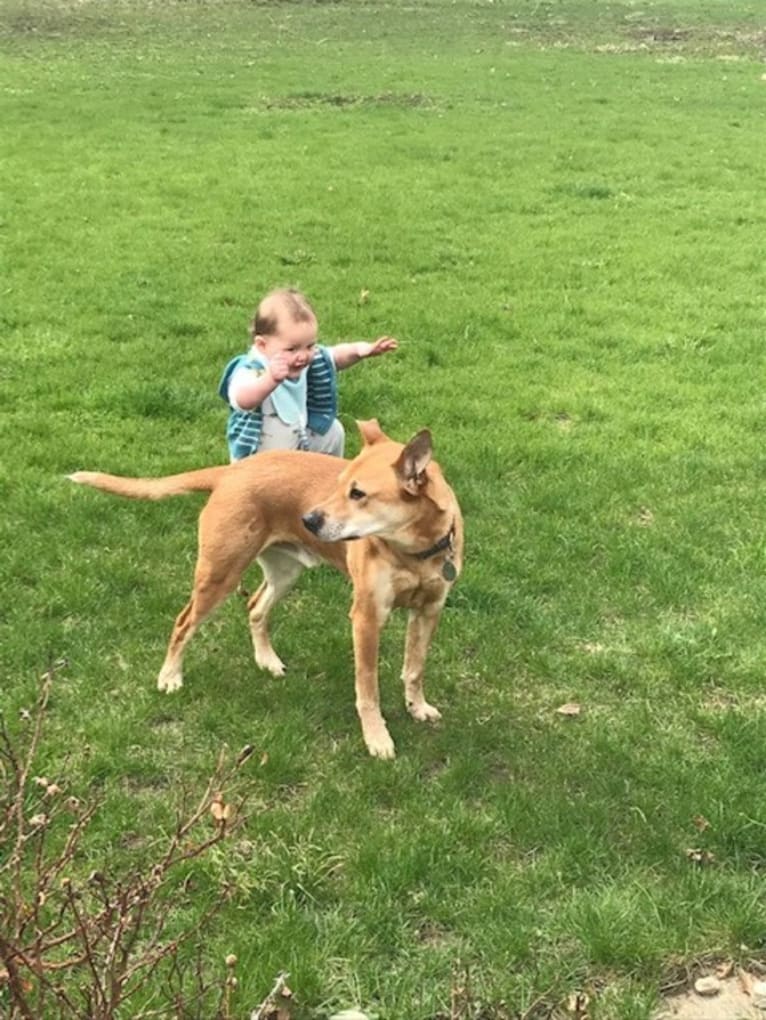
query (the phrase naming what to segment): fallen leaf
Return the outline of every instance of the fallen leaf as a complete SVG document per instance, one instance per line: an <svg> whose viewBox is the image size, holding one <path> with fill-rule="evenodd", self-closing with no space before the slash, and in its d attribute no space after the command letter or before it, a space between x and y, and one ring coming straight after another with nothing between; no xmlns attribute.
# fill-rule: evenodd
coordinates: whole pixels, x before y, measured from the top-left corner
<svg viewBox="0 0 766 1020"><path fill-rule="evenodd" d="M254 747L248 744L243 747L238 756L236 761L236 765L239 766L249 759L254 752Z"/></svg>
<svg viewBox="0 0 766 1020"><path fill-rule="evenodd" d="M737 976L739 983L743 990L748 996L752 995L754 980L752 976L741 968L737 968Z"/></svg>
<svg viewBox="0 0 766 1020"><path fill-rule="evenodd" d="M369 299L370 295L370 291L365 288L361 290L359 298L359 304L362 305L367 303Z"/></svg>
<svg viewBox="0 0 766 1020"><path fill-rule="evenodd" d="M734 965L733 961L723 961L716 969L715 973L717 978L721 980L725 980L731 977L734 971Z"/></svg>
<svg viewBox="0 0 766 1020"><path fill-rule="evenodd" d="M693 823L695 827L699 832L703 832L710 827L710 823L704 816L700 815L696 815L693 820Z"/></svg>
<svg viewBox="0 0 766 1020"><path fill-rule="evenodd" d="M766 981L762 980L752 981L750 992L754 1005L760 1010L766 1010Z"/></svg>
<svg viewBox="0 0 766 1020"><path fill-rule="evenodd" d="M709 975L697 979L694 984L694 989L700 996L711 997L719 994L721 990L721 983L715 976Z"/></svg>
<svg viewBox="0 0 766 1020"><path fill-rule="evenodd" d="M589 1014L588 1012L589 998L587 994L580 992L574 992L568 997L567 1004L567 1011L577 1020L588 1020Z"/></svg>
<svg viewBox="0 0 766 1020"><path fill-rule="evenodd" d="M685 852L686 857L693 863L703 865L712 864L715 860L715 855L710 851L698 848L687 848Z"/></svg>
<svg viewBox="0 0 766 1020"><path fill-rule="evenodd" d="M556 710L557 714L567 717L574 717L581 714L581 706L577 703L570 702L562 705Z"/></svg>

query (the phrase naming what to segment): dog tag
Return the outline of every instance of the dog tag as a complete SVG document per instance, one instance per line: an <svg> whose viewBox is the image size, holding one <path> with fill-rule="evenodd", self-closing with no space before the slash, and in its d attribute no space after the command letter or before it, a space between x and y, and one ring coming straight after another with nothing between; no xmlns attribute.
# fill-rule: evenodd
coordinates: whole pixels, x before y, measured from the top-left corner
<svg viewBox="0 0 766 1020"><path fill-rule="evenodd" d="M452 582L457 578L457 571L452 561L446 560L442 567L442 574L445 580Z"/></svg>

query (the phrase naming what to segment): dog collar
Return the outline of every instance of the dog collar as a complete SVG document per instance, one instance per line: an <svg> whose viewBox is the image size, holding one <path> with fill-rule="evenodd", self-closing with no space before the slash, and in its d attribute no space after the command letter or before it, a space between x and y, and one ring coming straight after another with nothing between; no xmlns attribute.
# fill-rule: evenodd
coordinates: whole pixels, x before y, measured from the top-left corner
<svg viewBox="0 0 766 1020"><path fill-rule="evenodd" d="M412 554L417 560L425 560L430 558L445 550L453 551L453 542L455 531L454 521L447 534L426 550ZM442 566L442 574L447 581L454 581L457 576L457 571L451 559L447 558Z"/></svg>

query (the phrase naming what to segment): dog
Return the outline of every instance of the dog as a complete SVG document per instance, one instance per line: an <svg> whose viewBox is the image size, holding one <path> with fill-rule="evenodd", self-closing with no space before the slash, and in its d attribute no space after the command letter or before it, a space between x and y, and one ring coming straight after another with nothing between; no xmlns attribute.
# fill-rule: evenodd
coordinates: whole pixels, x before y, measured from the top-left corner
<svg viewBox="0 0 766 1020"><path fill-rule="evenodd" d="M438 721L441 713L424 699L423 674L428 649L448 593L461 570L463 554L463 521L457 500L433 457L430 431L420 430L406 445L391 440L374 419L357 423L363 442L360 454L351 461L316 453L292 451L263 452L235 463L158 478L130 478L83 470L68 476L72 481L131 498L158 499L200 490L211 494L199 517L199 548L191 599L177 616L157 685L167 693L182 687L182 660L185 647L204 619L236 588L245 569L255 558L263 571L263 582L247 604L256 664L279 678L286 668L272 646L267 623L273 606L288 592L304 569L326 562L349 576L353 587L351 617L354 647L356 706L366 747L372 756L391 760L396 750L380 708L378 674L379 639L382 628L394 607L409 609L402 676L407 710L416 721Z"/></svg>

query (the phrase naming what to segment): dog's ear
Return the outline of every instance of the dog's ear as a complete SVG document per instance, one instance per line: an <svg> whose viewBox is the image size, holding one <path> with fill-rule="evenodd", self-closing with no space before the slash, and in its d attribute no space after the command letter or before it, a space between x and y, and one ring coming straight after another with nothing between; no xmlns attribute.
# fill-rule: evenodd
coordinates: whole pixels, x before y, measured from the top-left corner
<svg viewBox="0 0 766 1020"><path fill-rule="evenodd" d="M386 438L376 418L371 420L359 421L358 419L356 423L365 445L372 445L377 442L385 440Z"/></svg>
<svg viewBox="0 0 766 1020"><path fill-rule="evenodd" d="M394 467L397 476L404 489L412 495L418 495L426 481L425 470L432 457L432 440L429 429L424 429L415 435L404 448Z"/></svg>

